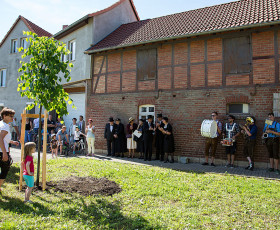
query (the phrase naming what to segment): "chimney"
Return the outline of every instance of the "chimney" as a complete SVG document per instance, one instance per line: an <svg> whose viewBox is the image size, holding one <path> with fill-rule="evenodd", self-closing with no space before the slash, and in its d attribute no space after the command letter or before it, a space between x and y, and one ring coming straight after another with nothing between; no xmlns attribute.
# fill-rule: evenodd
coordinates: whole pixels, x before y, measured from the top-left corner
<svg viewBox="0 0 280 230"><path fill-rule="evenodd" d="M67 25L63 25L62 28L63 29L67 28L69 26Z"/></svg>

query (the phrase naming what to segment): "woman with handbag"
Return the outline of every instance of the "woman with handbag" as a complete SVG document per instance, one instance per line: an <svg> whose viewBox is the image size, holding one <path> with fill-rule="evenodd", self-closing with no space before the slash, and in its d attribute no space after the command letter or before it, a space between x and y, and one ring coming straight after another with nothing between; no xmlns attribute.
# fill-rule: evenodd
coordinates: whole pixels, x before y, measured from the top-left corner
<svg viewBox="0 0 280 230"><path fill-rule="evenodd" d="M144 159L144 147L143 132L143 123L146 122L142 119L140 119L139 122L139 124L137 128L138 132L142 134L138 139L137 137L137 150L139 153L140 154L139 159Z"/></svg>
<svg viewBox="0 0 280 230"><path fill-rule="evenodd" d="M129 151L129 153L128 158L132 158L134 157L135 149L137 148L137 144L135 140L134 142L133 136L133 132L137 129L137 124L134 123L134 120L131 116L129 119L129 123L126 128L127 132L127 136L126 134L127 140L127 148Z"/></svg>

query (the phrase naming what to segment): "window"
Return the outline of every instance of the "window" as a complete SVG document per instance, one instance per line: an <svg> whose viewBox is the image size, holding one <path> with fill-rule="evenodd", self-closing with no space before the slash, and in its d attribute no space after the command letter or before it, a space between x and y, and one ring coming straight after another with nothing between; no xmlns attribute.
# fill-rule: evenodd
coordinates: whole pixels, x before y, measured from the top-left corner
<svg viewBox="0 0 280 230"><path fill-rule="evenodd" d="M154 120L155 114L155 106L153 105L143 105L139 107L139 119L143 119L146 120L148 115L152 115L153 117L153 122L155 119Z"/></svg>
<svg viewBox="0 0 280 230"><path fill-rule="evenodd" d="M1 69L0 72L0 87L6 87L6 69Z"/></svg>
<svg viewBox="0 0 280 230"><path fill-rule="evenodd" d="M224 66L225 74L237 74L250 73L251 67L251 52L250 37L246 36L247 37L230 38L224 39L224 44L223 42L224 48Z"/></svg>
<svg viewBox="0 0 280 230"><path fill-rule="evenodd" d="M35 105L32 109L28 110L27 109L27 114L35 114ZM34 104L33 102L27 102L26 105L28 106Z"/></svg>
<svg viewBox="0 0 280 230"><path fill-rule="evenodd" d="M71 61L75 60L76 46L76 41L71 41L69 44L69 48L70 52L71 52L69 56L70 56L69 59Z"/></svg>
<svg viewBox="0 0 280 230"><path fill-rule="evenodd" d="M137 53L137 74L138 80L151 80L156 79L157 67L157 50L155 49L147 49L143 50L139 50Z"/></svg>
<svg viewBox="0 0 280 230"><path fill-rule="evenodd" d="M280 117L280 93L274 93L273 96L273 112L275 116L276 117Z"/></svg>
<svg viewBox="0 0 280 230"><path fill-rule="evenodd" d="M17 53L18 48L17 45L17 39L13 39L15 40L12 40L11 47L11 53Z"/></svg>
<svg viewBox="0 0 280 230"><path fill-rule="evenodd" d="M23 47L23 49L28 49L27 48L27 43L26 38L21 38L21 47ZM25 50L23 50L23 51L24 51Z"/></svg>
<svg viewBox="0 0 280 230"><path fill-rule="evenodd" d="M237 103L233 103L235 104L228 104L227 107L227 113L230 114L234 114L239 113L237 114L245 113L249 113L249 104Z"/></svg>

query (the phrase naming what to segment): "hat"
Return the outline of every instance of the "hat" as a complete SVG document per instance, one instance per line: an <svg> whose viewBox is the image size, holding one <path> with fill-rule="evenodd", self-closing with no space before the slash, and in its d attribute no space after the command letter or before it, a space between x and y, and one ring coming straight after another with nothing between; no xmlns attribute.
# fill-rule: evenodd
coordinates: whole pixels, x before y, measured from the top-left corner
<svg viewBox="0 0 280 230"><path fill-rule="evenodd" d="M117 118L116 121L121 121L121 119L119 118Z"/></svg>
<svg viewBox="0 0 280 230"><path fill-rule="evenodd" d="M51 137L56 136L56 134L51 134Z"/></svg>
<svg viewBox="0 0 280 230"><path fill-rule="evenodd" d="M134 121L134 118L130 117L129 119L129 123L132 121Z"/></svg>
<svg viewBox="0 0 280 230"><path fill-rule="evenodd" d="M114 121L113 117L110 117L109 120L109 122L113 122Z"/></svg>
<svg viewBox="0 0 280 230"><path fill-rule="evenodd" d="M235 120L235 117L232 115L228 115L228 118L230 118L234 120Z"/></svg>
<svg viewBox="0 0 280 230"><path fill-rule="evenodd" d="M161 114L157 114L157 118L162 118L162 114L160 113Z"/></svg>
<svg viewBox="0 0 280 230"><path fill-rule="evenodd" d="M153 119L153 116L152 115L148 115L147 118L148 119Z"/></svg>
<svg viewBox="0 0 280 230"><path fill-rule="evenodd" d="M87 120L93 122L93 120L91 119Z"/></svg>
<svg viewBox="0 0 280 230"><path fill-rule="evenodd" d="M75 128L80 128L77 126L75 126Z"/></svg>
<svg viewBox="0 0 280 230"><path fill-rule="evenodd" d="M139 121L145 122L145 119L139 119Z"/></svg>
<svg viewBox="0 0 280 230"><path fill-rule="evenodd" d="M163 117L163 121L164 119L167 123L168 121L168 117Z"/></svg>

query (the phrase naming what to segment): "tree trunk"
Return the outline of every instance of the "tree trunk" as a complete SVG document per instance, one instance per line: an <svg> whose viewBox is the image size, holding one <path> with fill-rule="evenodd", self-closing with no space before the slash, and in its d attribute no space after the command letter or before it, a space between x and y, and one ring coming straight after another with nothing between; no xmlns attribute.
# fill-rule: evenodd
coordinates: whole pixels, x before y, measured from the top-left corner
<svg viewBox="0 0 280 230"><path fill-rule="evenodd" d="M42 124L41 117L42 111L42 107L40 104L39 119L39 123L38 138L38 154L37 169L37 173L36 184L37 188L39 186L40 172L40 153L41 147L42 131L41 133L42 129ZM44 119L48 119L46 118L44 117Z"/></svg>

